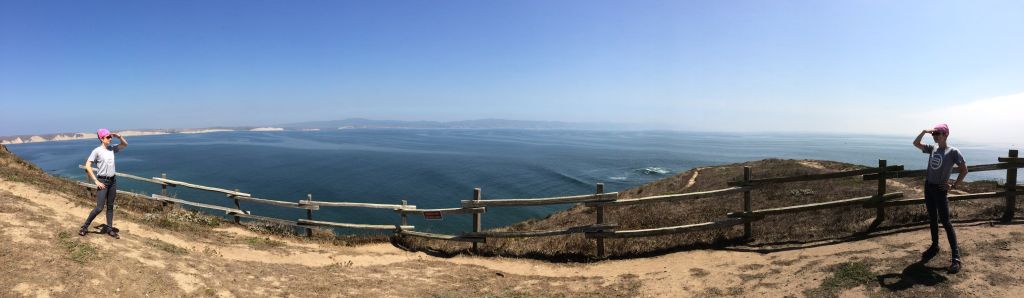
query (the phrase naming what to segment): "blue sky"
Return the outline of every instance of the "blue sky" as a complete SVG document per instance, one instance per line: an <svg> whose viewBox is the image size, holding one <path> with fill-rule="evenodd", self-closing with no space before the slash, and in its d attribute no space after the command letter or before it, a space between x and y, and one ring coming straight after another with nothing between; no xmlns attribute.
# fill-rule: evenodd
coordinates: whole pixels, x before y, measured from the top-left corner
<svg viewBox="0 0 1024 298"><path fill-rule="evenodd" d="M1024 127L1021 116L986 125L991 118L986 109L1024 109L1024 2L1018 1L20 1L0 0L0 135L87 131L103 126L118 129L256 125L356 117L403 120L459 120L483 118L648 123L671 129L723 131L797 131L911 134L940 121L955 127L971 127L971 135L992 133L985 138L1024 137L1006 127Z"/></svg>

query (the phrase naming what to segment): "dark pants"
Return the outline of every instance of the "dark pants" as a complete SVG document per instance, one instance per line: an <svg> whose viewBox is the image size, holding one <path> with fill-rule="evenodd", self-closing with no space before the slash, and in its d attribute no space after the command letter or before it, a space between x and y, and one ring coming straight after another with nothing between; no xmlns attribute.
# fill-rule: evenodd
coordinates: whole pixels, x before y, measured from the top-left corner
<svg viewBox="0 0 1024 298"><path fill-rule="evenodd" d="M108 178L97 178L100 182L106 185L106 188L97 190L96 202L96 206L90 213L82 227L84 228L88 228L97 215L106 207L106 223L108 227L113 227L112 223L114 211L113 208L116 195L116 177L112 177Z"/></svg>
<svg viewBox="0 0 1024 298"><path fill-rule="evenodd" d="M939 239L938 236L938 222L941 221L945 230L948 239L952 254L952 258L959 260L960 254L957 243L955 231L950 221L949 210L949 203L947 198L948 192L943 185L929 183L925 183L925 205L927 209L929 217L932 246L937 247Z"/></svg>

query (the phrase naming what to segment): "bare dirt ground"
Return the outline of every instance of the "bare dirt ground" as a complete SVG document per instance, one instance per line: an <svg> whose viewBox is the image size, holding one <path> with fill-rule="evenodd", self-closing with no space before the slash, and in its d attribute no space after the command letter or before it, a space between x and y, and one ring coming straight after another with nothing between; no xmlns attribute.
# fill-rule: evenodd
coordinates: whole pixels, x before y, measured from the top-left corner
<svg viewBox="0 0 1024 298"><path fill-rule="evenodd" d="M863 239L837 242L794 243L783 246L742 246L721 250L691 250L648 258L579 263L555 263L533 260L463 256L443 258L405 251L386 243L349 247L276 237L260 242L267 237L230 224L204 236L171 231L129 220L119 212L114 224L121 228L121 240L95 233L79 238L76 230L90 209L72 201L70 197L27 184L0 179L0 296L70 297L112 295L135 297L162 296L246 296L501 297L622 296L679 297L702 296L844 296L963 296L1010 297L1024 292L1024 284L1018 273L1024 268L1024 224L997 225L985 221L963 222L956 226L966 264L962 273L947 275L948 249L926 265L915 262L930 239L926 228L915 226L881 232ZM94 225L102 222L102 213Z"/></svg>

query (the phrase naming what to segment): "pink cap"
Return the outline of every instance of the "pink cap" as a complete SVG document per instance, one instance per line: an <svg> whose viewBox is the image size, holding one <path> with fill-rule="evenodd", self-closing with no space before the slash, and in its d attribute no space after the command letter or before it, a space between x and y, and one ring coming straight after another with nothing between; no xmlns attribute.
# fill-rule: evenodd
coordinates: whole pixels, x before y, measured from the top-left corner
<svg viewBox="0 0 1024 298"><path fill-rule="evenodd" d="M942 132L942 134L947 135L949 135L949 128L947 124L937 124L933 129L938 132Z"/></svg>
<svg viewBox="0 0 1024 298"><path fill-rule="evenodd" d="M110 131L104 128L102 128L97 130L97 135L99 139L101 139L111 134Z"/></svg>

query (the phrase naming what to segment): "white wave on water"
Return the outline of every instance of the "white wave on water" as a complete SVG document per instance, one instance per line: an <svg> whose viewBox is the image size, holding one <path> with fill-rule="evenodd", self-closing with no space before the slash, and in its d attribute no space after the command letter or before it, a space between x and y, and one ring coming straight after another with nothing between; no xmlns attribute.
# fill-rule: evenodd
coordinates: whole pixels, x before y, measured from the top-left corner
<svg viewBox="0 0 1024 298"><path fill-rule="evenodd" d="M624 176L614 176L612 177L608 177L609 180L622 181L627 180L628 178Z"/></svg>
<svg viewBox="0 0 1024 298"><path fill-rule="evenodd" d="M659 167L647 167L645 168L636 170L639 172L646 175L662 175L671 173L671 171L667 169Z"/></svg>

